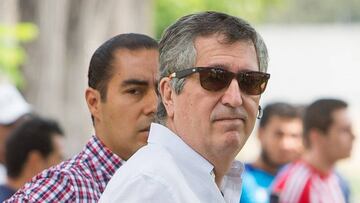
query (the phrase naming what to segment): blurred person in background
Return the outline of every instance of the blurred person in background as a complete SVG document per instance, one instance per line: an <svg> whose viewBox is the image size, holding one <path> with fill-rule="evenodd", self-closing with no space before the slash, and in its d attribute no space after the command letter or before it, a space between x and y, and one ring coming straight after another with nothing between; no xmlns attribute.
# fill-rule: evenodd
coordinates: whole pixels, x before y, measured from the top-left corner
<svg viewBox="0 0 360 203"><path fill-rule="evenodd" d="M267 105L263 110L263 114L260 120L259 127L257 133L261 148L260 155L254 163L245 163L245 170L243 176L243 180L242 193L240 201L242 203L265 203L269 202L270 192L270 186L275 177L276 174L282 166L298 158L303 150L302 134L303 130L302 117L302 113L300 108L287 103L278 102Z"/></svg>
<svg viewBox="0 0 360 203"><path fill-rule="evenodd" d="M24 99L20 93L16 88L16 87L4 81L0 81L0 184L5 183L6 179L6 170L4 166L5 158L5 141L12 130L24 120L27 114L29 114L31 110L30 106Z"/></svg>
<svg viewBox="0 0 360 203"><path fill-rule="evenodd" d="M10 197L20 188L34 176L43 170L59 163L63 160L63 132L60 126L54 121L37 117L32 117L22 123L11 132L7 139L5 148L7 176L7 180L6 184L0 185L0 202L2 202Z"/></svg>
<svg viewBox="0 0 360 203"><path fill-rule="evenodd" d="M20 201L31 202L97 202L111 177L120 166L141 147L146 145L151 122L153 121L157 103L156 86L156 79L159 64L158 43L153 39L145 35L132 33L117 35L104 43L97 49L91 58L88 75L88 87L85 92L86 101L92 116L95 133L81 152L71 159L42 172L28 183L6 202L16 202Z"/></svg>
<svg viewBox="0 0 360 203"><path fill-rule="evenodd" d="M349 193L348 188L344 187L344 181L334 170L336 162L350 156L353 143L355 137L352 128L352 124L348 110L348 104L344 101L336 99L319 99L308 106L305 111L303 123L304 125L304 138L305 150L300 159L293 162L285 167L277 176L274 181L272 189L271 202L278 202L305 203L310 202L315 203L319 202L334 203L338 203L349 202Z"/></svg>

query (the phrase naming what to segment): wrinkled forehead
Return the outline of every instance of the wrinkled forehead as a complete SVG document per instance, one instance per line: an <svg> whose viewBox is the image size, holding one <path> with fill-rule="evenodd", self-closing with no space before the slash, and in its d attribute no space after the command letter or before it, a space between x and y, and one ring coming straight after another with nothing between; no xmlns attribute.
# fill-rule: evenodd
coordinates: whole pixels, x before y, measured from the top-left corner
<svg viewBox="0 0 360 203"><path fill-rule="evenodd" d="M205 37L199 37L196 39L194 44L196 52L195 63L194 65L199 66L217 66L222 67L228 70L228 71L237 72L240 70L250 70L255 71L259 70L255 47L251 42L247 41L238 41L231 43L223 43L223 36L219 35L212 35Z"/></svg>
<svg viewBox="0 0 360 203"><path fill-rule="evenodd" d="M220 32L216 33L204 34L200 34L196 36L194 36L193 40L194 44L196 40L200 38L216 38L218 43L222 44L226 44L229 45L238 42L246 42L250 44L248 45L254 45L254 43L252 39L248 36L238 37L230 36L229 34L225 34Z"/></svg>
<svg viewBox="0 0 360 203"><path fill-rule="evenodd" d="M222 34L216 33L217 34L205 35L201 35L194 38L193 43L196 55L202 49L201 47L212 45L216 45L224 47L233 47L239 44L243 46L250 47L256 52L253 52L257 55L256 51L255 46L252 40L248 38L232 40Z"/></svg>
<svg viewBox="0 0 360 203"><path fill-rule="evenodd" d="M246 46L253 47L255 50L255 46L251 39L247 39L229 40L226 36L216 33L218 34L206 35L202 35L198 36L193 39L193 45L195 49L195 51L199 51L200 47L200 45L206 45L215 44L220 45L226 47L230 47L236 44L238 44L240 43Z"/></svg>

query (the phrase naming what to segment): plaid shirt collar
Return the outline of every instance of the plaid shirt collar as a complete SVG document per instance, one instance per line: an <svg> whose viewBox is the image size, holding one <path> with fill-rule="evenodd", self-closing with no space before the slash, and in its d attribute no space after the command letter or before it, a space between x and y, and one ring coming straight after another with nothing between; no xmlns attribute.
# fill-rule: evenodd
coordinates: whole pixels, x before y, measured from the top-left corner
<svg viewBox="0 0 360 203"><path fill-rule="evenodd" d="M123 160L109 149L105 145L96 135L93 135L83 151L87 157L86 161L91 173L97 180L97 182L101 182L108 181L122 164Z"/></svg>

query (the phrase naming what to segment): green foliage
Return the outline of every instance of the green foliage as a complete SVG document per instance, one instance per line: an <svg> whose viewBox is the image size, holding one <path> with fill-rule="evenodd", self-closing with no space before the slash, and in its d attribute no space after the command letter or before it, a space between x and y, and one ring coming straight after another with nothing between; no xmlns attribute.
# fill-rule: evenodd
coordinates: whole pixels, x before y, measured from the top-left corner
<svg viewBox="0 0 360 203"><path fill-rule="evenodd" d="M0 24L0 75L3 75L9 79L15 84L22 87L24 81L19 66L25 62L26 55L24 49L21 45L22 42L28 42L36 38L38 34L38 29L34 24L28 23L21 23L14 25L8 25Z"/></svg>
<svg viewBox="0 0 360 203"><path fill-rule="evenodd" d="M360 22L360 0L348 0L344 1L334 0L285 0L286 3L283 7L283 9L272 10L268 12L266 19L267 22L286 23L327 23L347 23Z"/></svg>
<svg viewBox="0 0 360 203"><path fill-rule="evenodd" d="M160 38L161 34L165 28L182 16L193 13L203 11L210 10L223 12L243 18L252 23L258 23L263 21L266 16L266 10L271 7L277 7L282 5L283 0L224 0L226 1L213 0L155 0L155 23L156 37Z"/></svg>

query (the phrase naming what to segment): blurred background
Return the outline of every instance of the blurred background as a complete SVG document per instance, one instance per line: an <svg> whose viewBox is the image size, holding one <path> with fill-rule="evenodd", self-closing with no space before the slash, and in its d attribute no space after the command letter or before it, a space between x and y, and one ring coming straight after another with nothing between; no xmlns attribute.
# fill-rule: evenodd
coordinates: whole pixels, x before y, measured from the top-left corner
<svg viewBox="0 0 360 203"><path fill-rule="evenodd" d="M333 97L343 99L350 103L355 134L360 135L360 61L360 0L227 0L223 1L215 0L68 0L0 0L0 80L6 80L16 85L38 114L56 119L65 127L67 138L66 153L69 157L80 151L92 133L91 121L84 97L84 91L87 86L87 70L91 55L99 45L109 38L117 34L127 32L140 32L159 39L163 30L180 16L198 11L211 10L223 11L246 19L258 29L268 46L270 57L269 71L271 75L267 91L263 94L261 103L264 105L270 102L282 101L305 105L320 97ZM339 169L351 183L354 202L360 202L360 141L357 137L353 150L352 157L340 163ZM252 135L249 141L237 158L244 161L253 160L259 151L256 135Z"/></svg>

